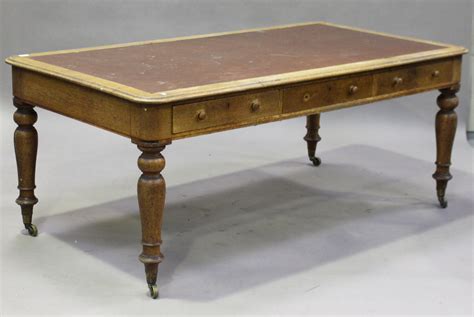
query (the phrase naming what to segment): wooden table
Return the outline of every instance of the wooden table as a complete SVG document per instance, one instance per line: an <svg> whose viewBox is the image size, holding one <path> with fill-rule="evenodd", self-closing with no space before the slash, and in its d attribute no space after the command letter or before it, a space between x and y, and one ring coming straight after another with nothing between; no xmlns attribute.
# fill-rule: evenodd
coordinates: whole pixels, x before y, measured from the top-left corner
<svg viewBox="0 0 474 317"><path fill-rule="evenodd" d="M159 263L164 259L161 251L161 229L165 195L165 182L161 174L166 162L160 152L174 140L300 116L307 116L306 137L309 159L317 166L321 161L315 156L321 112L343 108L440 88L437 104L441 108L436 116L437 159L434 177L441 207L446 207L445 192L447 183L452 177L449 171L451 153L457 118L454 110L459 103L456 94L459 89L462 55L468 51L461 47L384 34L326 23L306 23L284 26L82 49L13 56L5 61L12 65L14 104L17 108L13 118L18 125L14 135L20 193L16 202L20 205L25 227L32 236L37 236L37 229L32 223L32 209L38 201L34 194L37 145L37 132L33 125L37 121L36 106L100 127L131 139L142 153L138 159L138 166L142 173L138 181L138 199L142 230L142 252L138 259L145 264L146 279L153 299L158 296L156 282Z"/></svg>

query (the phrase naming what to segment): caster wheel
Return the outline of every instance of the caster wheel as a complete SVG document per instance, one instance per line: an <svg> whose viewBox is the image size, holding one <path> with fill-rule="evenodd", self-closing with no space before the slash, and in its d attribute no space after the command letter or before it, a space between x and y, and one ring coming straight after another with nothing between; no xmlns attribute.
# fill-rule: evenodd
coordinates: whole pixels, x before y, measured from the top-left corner
<svg viewBox="0 0 474 317"><path fill-rule="evenodd" d="M447 207L448 203L447 202L444 198L439 198L439 202L442 209L443 207L443 209Z"/></svg>
<svg viewBox="0 0 474 317"><path fill-rule="evenodd" d="M321 163L321 159L318 157L311 157L309 158L311 162L312 162L314 166L319 166Z"/></svg>
<svg viewBox="0 0 474 317"><path fill-rule="evenodd" d="M29 235L33 237L36 237L38 235L38 231L37 227L33 224L27 224L29 225L25 225L25 227L27 230Z"/></svg>
<svg viewBox="0 0 474 317"><path fill-rule="evenodd" d="M150 296L154 299L158 298L159 294L157 285L147 285L149 286Z"/></svg>

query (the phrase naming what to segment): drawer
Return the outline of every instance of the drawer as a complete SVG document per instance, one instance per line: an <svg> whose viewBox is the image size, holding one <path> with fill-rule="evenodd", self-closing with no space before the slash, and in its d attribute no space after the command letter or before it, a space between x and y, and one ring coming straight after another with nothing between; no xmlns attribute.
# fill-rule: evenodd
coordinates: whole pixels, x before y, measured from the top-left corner
<svg viewBox="0 0 474 317"><path fill-rule="evenodd" d="M294 112L352 101L365 98L371 97L373 89L373 75L362 75L342 79L325 81L287 88L283 89L283 113L287 113Z"/></svg>
<svg viewBox="0 0 474 317"><path fill-rule="evenodd" d="M427 63L416 66L405 66L392 70L376 74L375 77L377 88L376 94L381 95L395 93L400 91L416 89L417 88L425 88L451 82L453 74L453 60L446 60L444 61L440 61Z"/></svg>
<svg viewBox="0 0 474 317"><path fill-rule="evenodd" d="M247 95L243 95L201 102L181 105L177 105L173 107L173 125L172 129L174 134L188 131L197 130L235 123L256 121L261 118L281 114L280 94L278 90L272 91Z"/></svg>

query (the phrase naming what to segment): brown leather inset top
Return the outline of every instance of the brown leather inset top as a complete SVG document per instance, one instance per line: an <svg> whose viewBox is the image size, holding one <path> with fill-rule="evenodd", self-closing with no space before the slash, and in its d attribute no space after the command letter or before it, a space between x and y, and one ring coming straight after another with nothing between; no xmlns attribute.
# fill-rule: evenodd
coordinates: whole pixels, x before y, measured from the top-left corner
<svg viewBox="0 0 474 317"><path fill-rule="evenodd" d="M439 49L444 47L435 45L321 24L313 24L285 28L257 31L158 43L150 43L137 45L37 56L32 59L126 85L150 93L154 93L177 89L292 72L389 57Z"/></svg>

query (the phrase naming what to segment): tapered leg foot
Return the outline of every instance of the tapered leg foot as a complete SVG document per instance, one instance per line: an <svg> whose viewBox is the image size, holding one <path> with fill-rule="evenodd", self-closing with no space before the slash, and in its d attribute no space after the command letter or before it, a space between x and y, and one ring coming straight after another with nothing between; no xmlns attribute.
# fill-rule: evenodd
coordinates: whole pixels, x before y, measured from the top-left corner
<svg viewBox="0 0 474 317"><path fill-rule="evenodd" d="M160 248L162 243L161 236L161 230L165 196L165 181L161 174L166 162L160 152L166 147L159 142L138 142L137 145L142 152L138 160L138 166L142 172L138 182L137 188L142 230L142 246L143 250L138 259L144 263L147 283L150 291L150 296L154 299L158 298L157 276L159 263L161 263L163 258Z"/></svg>
<svg viewBox="0 0 474 317"><path fill-rule="evenodd" d="M432 175L434 176L432 177L436 179L436 187L437 197L441 208L446 208L448 204L447 200L445 198L445 194L448 181L453 177L449 174L447 175L445 174L436 174L436 173Z"/></svg>
<svg viewBox="0 0 474 317"><path fill-rule="evenodd" d="M454 110L458 105L459 102L456 94L459 90L459 85L456 85L449 88L440 90L441 94L437 99L437 103L440 109L437 114L435 123L436 129L436 143L437 147L436 170L432 177L436 180L436 188L438 200L442 208L447 208L447 200L445 199L445 195L448 181L452 179L452 176L449 171L451 163L451 155L457 124L457 116Z"/></svg>
<svg viewBox="0 0 474 317"><path fill-rule="evenodd" d="M148 285L149 289L150 297L154 299L157 299L159 296L158 288L156 284L150 284Z"/></svg>
<svg viewBox="0 0 474 317"><path fill-rule="evenodd" d="M446 208L448 204L449 203L445 200L444 196L438 196L438 198L441 208Z"/></svg>
<svg viewBox="0 0 474 317"><path fill-rule="evenodd" d="M35 183L35 172L38 141L38 137L37 132L33 125L37 120L37 115L33 105L28 104L17 98L13 98L13 102L17 109L14 115L14 120L18 126L15 131L14 136L14 143L17 167L19 196L16 200L16 204L20 205L24 225L30 236L37 236L39 230L32 223L33 206L39 201L34 195Z"/></svg>
<svg viewBox="0 0 474 317"><path fill-rule="evenodd" d="M308 155L309 159L313 164L315 166L319 166L321 163L321 159L315 156L317 144L321 139L318 132L320 127L320 114L315 114L307 116L307 122L306 126L307 130L307 134L305 135L304 139L307 143Z"/></svg>
<svg viewBox="0 0 474 317"><path fill-rule="evenodd" d="M33 224L28 224L24 226L26 227L25 228L30 236L35 237L38 235L38 231L37 227Z"/></svg>
<svg viewBox="0 0 474 317"><path fill-rule="evenodd" d="M309 156L310 161L312 162L314 166L319 166L322 162L320 158L318 157L313 156Z"/></svg>

